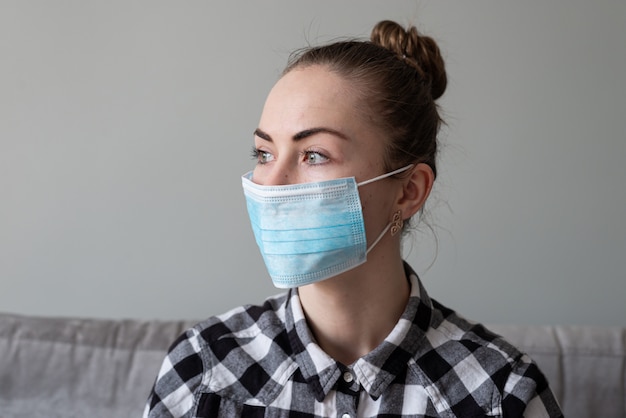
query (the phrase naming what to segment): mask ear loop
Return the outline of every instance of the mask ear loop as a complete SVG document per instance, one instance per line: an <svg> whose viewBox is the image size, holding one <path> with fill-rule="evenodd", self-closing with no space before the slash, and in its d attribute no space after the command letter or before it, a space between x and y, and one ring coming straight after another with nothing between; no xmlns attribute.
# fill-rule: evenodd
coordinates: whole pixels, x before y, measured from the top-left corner
<svg viewBox="0 0 626 418"><path fill-rule="evenodd" d="M387 224L387 225L376 239L369 248L366 249L366 255L373 249L384 236L390 228L392 224L391 222Z"/></svg>
<svg viewBox="0 0 626 418"><path fill-rule="evenodd" d="M414 166L414 164L410 164L406 166L388 173L386 173L368 180L362 181L364 182L357 183L357 186L360 186L368 184L384 178L389 177L407 170ZM375 240L370 247L366 249L366 255L372 250L389 230L394 222L389 222L383 230Z"/></svg>
<svg viewBox="0 0 626 418"><path fill-rule="evenodd" d="M366 180L356 184L358 185L356 186L360 186L364 185L389 177L407 170L412 167L413 167L414 164L410 164L394 171L380 175L371 179Z"/></svg>

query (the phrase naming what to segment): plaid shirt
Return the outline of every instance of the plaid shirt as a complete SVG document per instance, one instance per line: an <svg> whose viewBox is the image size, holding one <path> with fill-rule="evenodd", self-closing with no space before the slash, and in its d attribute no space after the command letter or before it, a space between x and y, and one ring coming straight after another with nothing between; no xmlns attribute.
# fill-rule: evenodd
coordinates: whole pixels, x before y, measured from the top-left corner
<svg viewBox="0 0 626 418"><path fill-rule="evenodd" d="M381 345L348 367L336 362L316 344L307 326L296 289L266 300L262 306L241 307L196 325L174 342L162 365L144 413L144 417L372 417L476 417L480 416L507 417L561 417L562 413L543 375L531 359L480 325L471 323L429 298L415 273L407 266L407 274L411 283L411 295L405 311L394 329Z"/></svg>

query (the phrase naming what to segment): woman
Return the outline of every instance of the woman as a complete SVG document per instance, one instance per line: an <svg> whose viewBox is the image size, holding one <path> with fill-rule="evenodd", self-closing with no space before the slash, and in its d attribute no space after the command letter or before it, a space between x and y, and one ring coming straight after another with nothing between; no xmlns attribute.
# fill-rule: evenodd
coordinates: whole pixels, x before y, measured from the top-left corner
<svg viewBox="0 0 626 418"><path fill-rule="evenodd" d="M242 307L194 326L174 343L160 371L144 415L149 417L270 416L324 417L421 416L562 416L542 373L530 359L480 325L472 324L428 297L417 276L401 257L401 233L410 219L424 206L436 176L437 133L441 122L436 101L447 87L444 64L435 41L411 28L405 30L394 22L382 21L374 27L370 41L347 41L306 49L295 56L269 94L254 136L256 167L242 178L251 224L274 285L289 289L286 294L268 299L263 305Z"/></svg>

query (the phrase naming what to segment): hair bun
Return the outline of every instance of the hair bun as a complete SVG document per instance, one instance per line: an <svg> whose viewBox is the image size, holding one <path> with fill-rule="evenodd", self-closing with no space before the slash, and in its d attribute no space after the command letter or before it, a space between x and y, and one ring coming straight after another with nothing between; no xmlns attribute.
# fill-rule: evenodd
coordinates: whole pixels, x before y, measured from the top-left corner
<svg viewBox="0 0 626 418"><path fill-rule="evenodd" d="M434 100L442 96L446 88L447 83L447 79L444 62L439 49L436 43L431 37L420 35L416 28L411 25L407 30L397 23L389 20L385 20L376 24L371 33L371 41L393 52L401 59L416 69L419 74L430 86L431 94Z"/></svg>

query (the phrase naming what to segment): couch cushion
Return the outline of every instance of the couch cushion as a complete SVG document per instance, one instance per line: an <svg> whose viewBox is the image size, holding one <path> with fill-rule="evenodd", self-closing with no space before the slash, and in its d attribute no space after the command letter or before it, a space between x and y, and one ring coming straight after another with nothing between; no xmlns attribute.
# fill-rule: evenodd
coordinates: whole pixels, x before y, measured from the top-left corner
<svg viewBox="0 0 626 418"><path fill-rule="evenodd" d="M3 418L12 417L136 417L140 415L161 362L170 343L191 324L180 321L118 321L87 319L43 318L4 314L0 314L0 414Z"/></svg>

